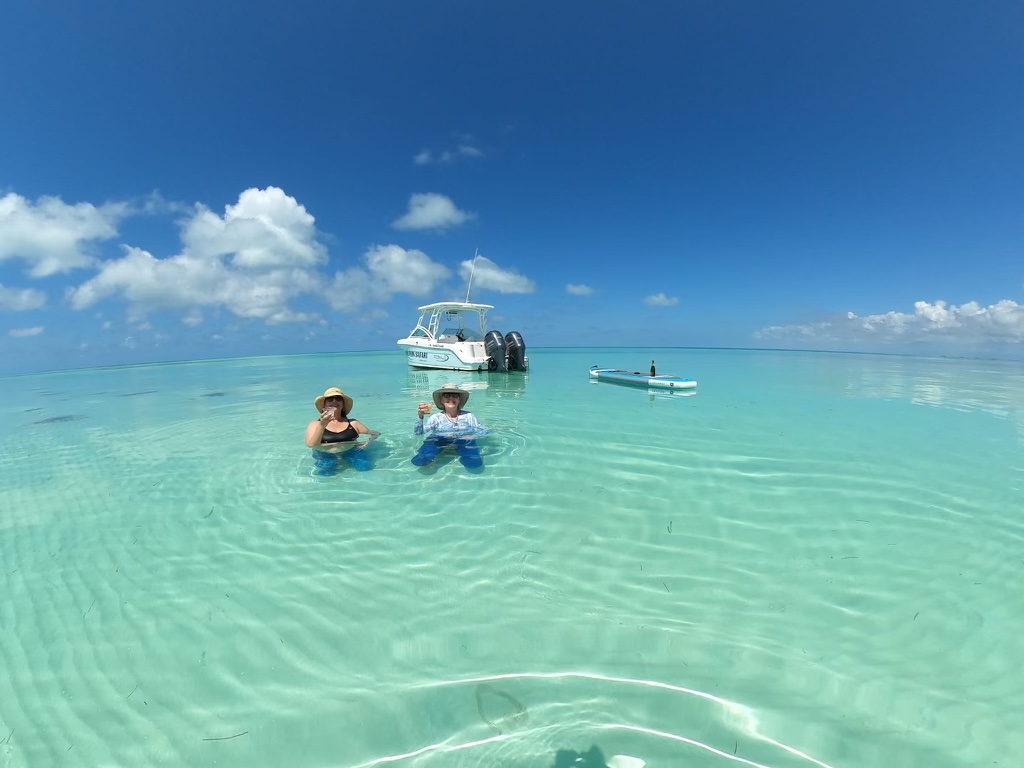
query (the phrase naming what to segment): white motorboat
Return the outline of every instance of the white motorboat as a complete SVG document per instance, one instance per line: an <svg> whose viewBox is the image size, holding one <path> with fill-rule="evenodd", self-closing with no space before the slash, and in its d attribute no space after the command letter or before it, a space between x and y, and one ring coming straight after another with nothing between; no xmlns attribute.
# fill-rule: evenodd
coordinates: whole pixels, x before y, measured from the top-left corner
<svg viewBox="0 0 1024 768"><path fill-rule="evenodd" d="M525 344L518 331L512 331L504 336L497 330L486 331L486 313L494 306L466 301L462 302L437 302L419 307L419 319L408 336L397 341L398 346L405 352L408 364L413 368L442 369L460 371L526 371L528 366Z"/></svg>
<svg viewBox="0 0 1024 768"><path fill-rule="evenodd" d="M465 301L438 302L419 307L420 314L416 325L407 337L398 340L397 344L406 354L408 365L414 368L439 369L462 371L526 371L528 367L525 343L517 330L503 336L498 330L486 331L486 314L493 306L469 301L479 250L474 255Z"/></svg>

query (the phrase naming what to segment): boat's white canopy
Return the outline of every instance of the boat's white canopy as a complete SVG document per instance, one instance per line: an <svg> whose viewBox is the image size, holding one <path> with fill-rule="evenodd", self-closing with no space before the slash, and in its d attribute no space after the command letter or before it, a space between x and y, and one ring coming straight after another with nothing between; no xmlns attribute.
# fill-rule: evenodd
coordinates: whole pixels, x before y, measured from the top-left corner
<svg viewBox="0 0 1024 768"><path fill-rule="evenodd" d="M494 309L492 305L468 302L450 301L432 303L419 307L420 314L416 325L406 338L446 342L475 342L482 341L486 330L484 326L487 310Z"/></svg>
<svg viewBox="0 0 1024 768"><path fill-rule="evenodd" d="M493 305L467 302L437 302L431 304L423 305L418 308L420 312L459 311L483 311L493 309Z"/></svg>

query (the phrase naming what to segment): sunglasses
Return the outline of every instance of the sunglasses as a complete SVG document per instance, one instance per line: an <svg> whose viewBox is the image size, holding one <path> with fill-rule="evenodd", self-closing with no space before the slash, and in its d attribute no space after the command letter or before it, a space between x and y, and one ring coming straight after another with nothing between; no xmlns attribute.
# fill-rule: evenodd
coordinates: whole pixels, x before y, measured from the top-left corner
<svg viewBox="0 0 1024 768"><path fill-rule="evenodd" d="M446 393L441 395L442 400L450 399L454 399L458 400L461 397L457 394L450 393Z"/></svg>
<svg viewBox="0 0 1024 768"><path fill-rule="evenodd" d="M343 402L344 398L336 396L325 397L324 402Z"/></svg>

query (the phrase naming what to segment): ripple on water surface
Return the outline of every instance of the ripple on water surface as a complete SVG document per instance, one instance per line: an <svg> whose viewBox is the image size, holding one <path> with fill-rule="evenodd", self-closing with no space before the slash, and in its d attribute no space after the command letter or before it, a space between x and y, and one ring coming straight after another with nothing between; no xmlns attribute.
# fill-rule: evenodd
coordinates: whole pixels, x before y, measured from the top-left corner
<svg viewBox="0 0 1024 768"><path fill-rule="evenodd" d="M970 766L1010 760L1024 747L1017 724L1021 621L1012 587L1020 580L1024 461L1012 384L969 386L983 373L927 369L917 384L909 364L780 358L679 358L679 370L705 370L697 396L681 398L592 384L554 357L513 387L483 376L471 407L495 432L482 443L486 469L474 476L449 456L424 470L412 466L411 414L432 385L391 366L391 357L337 357L360 374L339 383L357 394L361 417L384 434L370 450L374 469L319 476L300 441L314 392L334 382L324 358L216 363L65 375L41 385L24 378L4 406L18 426L0 450L0 549L6 600L0 603L0 667L9 687L0 701L0 752L5 765L551 766L559 748L637 757L651 766ZM36 424L66 412L81 419ZM757 392L739 386L757 376Z"/></svg>

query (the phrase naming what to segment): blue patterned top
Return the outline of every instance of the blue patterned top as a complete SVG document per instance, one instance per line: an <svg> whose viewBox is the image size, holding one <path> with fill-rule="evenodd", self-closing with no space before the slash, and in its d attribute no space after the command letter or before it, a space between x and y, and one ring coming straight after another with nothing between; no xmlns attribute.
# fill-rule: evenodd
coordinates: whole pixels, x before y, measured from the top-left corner
<svg viewBox="0 0 1024 768"><path fill-rule="evenodd" d="M422 434L426 433L432 436L453 438L458 437L480 437L485 435L490 431L481 424L473 413L461 410L454 421L448 418L443 412L434 414L425 419L417 419L414 426L414 434Z"/></svg>

